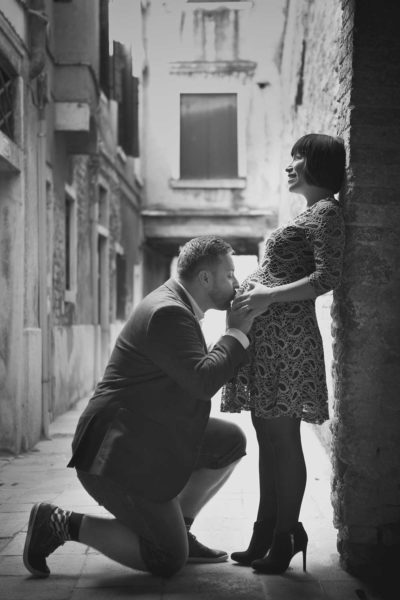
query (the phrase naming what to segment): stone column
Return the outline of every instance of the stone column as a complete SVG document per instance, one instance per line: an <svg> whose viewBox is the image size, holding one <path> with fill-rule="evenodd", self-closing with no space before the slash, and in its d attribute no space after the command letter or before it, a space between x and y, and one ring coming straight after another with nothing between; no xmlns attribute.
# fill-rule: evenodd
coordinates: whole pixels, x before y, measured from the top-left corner
<svg viewBox="0 0 400 600"><path fill-rule="evenodd" d="M345 207L347 237L343 283L336 294L333 310L334 346L335 416L332 426L334 470L332 495L338 538L338 548L344 568L358 575L386 575L399 560L400 544L400 67L399 4L393 1L343 0L343 24L340 59L342 100L341 126L348 148L348 181L342 197Z"/></svg>

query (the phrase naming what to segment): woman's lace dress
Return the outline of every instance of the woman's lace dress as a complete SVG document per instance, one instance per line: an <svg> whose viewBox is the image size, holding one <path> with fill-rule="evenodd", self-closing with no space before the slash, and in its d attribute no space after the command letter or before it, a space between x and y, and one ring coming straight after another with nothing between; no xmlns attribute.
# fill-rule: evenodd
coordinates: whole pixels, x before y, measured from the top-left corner
<svg viewBox="0 0 400 600"><path fill-rule="evenodd" d="M249 336L250 342L249 350L250 362L239 369L235 377L223 388L221 411L226 412L238 412L253 409L256 416L267 418L283 416L298 417L308 422L320 424L329 418L323 347L315 312L315 301L310 299L305 301L278 303L273 303L264 314L255 319ZM328 198L319 201L296 217L285 226L274 231L266 243L263 258L257 270L244 281L242 287L246 288L250 280L272 287L292 282L308 276L317 296L333 289L339 282L341 276L344 241L344 223L340 205L334 198Z"/></svg>

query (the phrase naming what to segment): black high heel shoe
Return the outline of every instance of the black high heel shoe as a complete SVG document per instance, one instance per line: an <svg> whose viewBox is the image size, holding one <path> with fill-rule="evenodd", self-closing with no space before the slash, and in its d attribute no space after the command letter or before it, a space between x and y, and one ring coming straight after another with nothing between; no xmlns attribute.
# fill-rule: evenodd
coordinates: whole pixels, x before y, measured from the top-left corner
<svg viewBox="0 0 400 600"><path fill-rule="evenodd" d="M302 523L298 522L292 531L275 533L271 547L266 557L255 560L250 565L257 571L268 574L279 574L286 571L294 555L301 551L303 554L303 571L306 571L306 553L308 541L308 537Z"/></svg>
<svg viewBox="0 0 400 600"><path fill-rule="evenodd" d="M250 566L255 559L265 556L272 543L276 519L274 518L262 520L254 522L253 532L248 549L245 551L232 552L231 559L243 565Z"/></svg>

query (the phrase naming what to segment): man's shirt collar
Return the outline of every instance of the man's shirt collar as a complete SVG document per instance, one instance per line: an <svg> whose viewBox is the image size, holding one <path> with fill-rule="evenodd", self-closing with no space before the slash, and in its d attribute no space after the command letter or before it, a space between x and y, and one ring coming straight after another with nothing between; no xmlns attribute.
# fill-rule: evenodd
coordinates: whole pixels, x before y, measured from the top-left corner
<svg viewBox="0 0 400 600"><path fill-rule="evenodd" d="M193 297L184 286L183 286L181 282L176 279L175 280L180 286L188 297L195 315L199 322L200 321L204 318L204 313L198 304Z"/></svg>

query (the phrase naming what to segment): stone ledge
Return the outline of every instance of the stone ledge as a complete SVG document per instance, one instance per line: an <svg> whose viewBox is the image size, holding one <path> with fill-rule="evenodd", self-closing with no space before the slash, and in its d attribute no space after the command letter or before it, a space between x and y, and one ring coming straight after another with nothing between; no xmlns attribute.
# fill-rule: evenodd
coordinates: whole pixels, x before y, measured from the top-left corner
<svg viewBox="0 0 400 600"><path fill-rule="evenodd" d="M169 183L171 188L178 189L188 189L192 188L201 189L244 189L247 183L247 179L238 177L239 178L229 178L207 179L170 179Z"/></svg>
<svg viewBox="0 0 400 600"><path fill-rule="evenodd" d="M7 172L20 172L22 167L23 161L23 153L21 149L9 138L4 133L0 131L0 171Z"/></svg>

